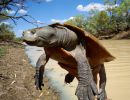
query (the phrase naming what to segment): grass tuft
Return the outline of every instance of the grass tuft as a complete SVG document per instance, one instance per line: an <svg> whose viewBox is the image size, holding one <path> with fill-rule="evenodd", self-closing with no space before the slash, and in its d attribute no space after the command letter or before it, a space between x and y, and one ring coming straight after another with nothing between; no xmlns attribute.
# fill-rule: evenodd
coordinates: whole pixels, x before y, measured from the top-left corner
<svg viewBox="0 0 130 100"><path fill-rule="evenodd" d="M0 47L0 58L4 56L6 53L6 47Z"/></svg>

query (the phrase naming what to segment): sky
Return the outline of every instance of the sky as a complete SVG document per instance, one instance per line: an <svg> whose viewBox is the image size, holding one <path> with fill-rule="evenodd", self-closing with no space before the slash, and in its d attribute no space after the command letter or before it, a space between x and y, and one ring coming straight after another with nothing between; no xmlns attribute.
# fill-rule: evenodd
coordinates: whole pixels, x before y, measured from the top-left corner
<svg viewBox="0 0 130 100"><path fill-rule="evenodd" d="M60 22L62 23L68 20L68 19L72 19L75 16L81 14L86 14L92 9L104 10L105 8L105 6L103 4L103 0L40 0L44 2L39 3L33 2L30 1L32 0L27 0L29 1L25 3L25 7L26 5L27 9L21 9L17 12L20 14L28 14L30 15L37 20L38 23L43 23L38 25L40 26L44 26L55 22ZM25 30L37 27L33 25L22 20L17 20L17 25L12 25L14 26L14 30L17 37L18 37L22 36L22 32ZM15 11L11 11L10 14L16 13L15 12ZM10 19L9 23L13 24L13 23Z"/></svg>

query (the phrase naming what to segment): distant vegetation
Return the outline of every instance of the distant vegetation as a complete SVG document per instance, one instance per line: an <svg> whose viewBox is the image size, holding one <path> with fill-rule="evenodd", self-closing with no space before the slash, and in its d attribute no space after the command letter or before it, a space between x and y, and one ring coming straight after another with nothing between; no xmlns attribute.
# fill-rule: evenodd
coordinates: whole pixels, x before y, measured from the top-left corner
<svg viewBox="0 0 130 100"><path fill-rule="evenodd" d="M27 6L26 8L26 3L32 1L38 3L42 2L44 1L34 0L0 0L0 42L3 41L14 41L16 42L21 41L21 38L16 38L14 33L12 25L10 24L3 23L4 21L10 19L16 26L17 24L17 20L21 19L27 22L36 26L37 26L38 23L36 19L35 19L30 15L26 14L22 14L18 13L20 9L21 10L24 10L28 8ZM15 13L10 14L10 12L14 11L13 12Z"/></svg>
<svg viewBox="0 0 130 100"><path fill-rule="evenodd" d="M84 29L89 32L98 37L103 37L112 38L112 37L117 35L119 34L122 36L116 36L119 37L124 37L122 34L126 35L125 37L130 36L130 0L104 0L104 4L108 6L108 8L104 10L100 11L96 10L91 10L88 14L80 15L75 16L73 19L67 21L66 23L77 26ZM21 16L17 15L17 13L10 17L7 11L8 10L13 10L14 5L16 7L17 7L17 3L19 3L19 1L21 1L22 6L20 7L24 7L25 0L2 0L1 2L0 0L0 41L12 40L15 41L21 41L21 38L16 38L14 32L12 31L13 29L13 27L9 24L2 23L2 21L10 19L15 22L16 19L22 18L22 19L26 20L24 17L26 16ZM16 9L24 9L19 7ZM26 21L30 23L32 22ZM126 32L128 33L125 33Z"/></svg>
<svg viewBox="0 0 130 100"><path fill-rule="evenodd" d="M6 53L7 48L5 47L0 47L0 58L4 56Z"/></svg>
<svg viewBox="0 0 130 100"><path fill-rule="evenodd" d="M0 25L0 42L3 41L21 41L21 38L17 38L15 35L14 31L13 30L13 26L11 24L5 23L4 24L4 20L8 20L8 18L6 17L4 17L0 15L0 22L1 20Z"/></svg>
<svg viewBox="0 0 130 100"><path fill-rule="evenodd" d="M78 15L73 18L75 19L68 20L66 23L70 24L75 25L86 30L90 32L96 36L98 37L102 36L106 36L111 38L112 37L115 35L116 35L121 32L125 31L130 30L130 0L106 0L104 1L106 5L110 5L109 6L106 10L101 11L93 10L89 12L89 15L85 16L87 15ZM114 8L114 5L118 5L116 6Z"/></svg>
<svg viewBox="0 0 130 100"><path fill-rule="evenodd" d="M11 40L13 40L15 37L13 30L12 32L12 27L9 25L4 23L0 23L0 41Z"/></svg>

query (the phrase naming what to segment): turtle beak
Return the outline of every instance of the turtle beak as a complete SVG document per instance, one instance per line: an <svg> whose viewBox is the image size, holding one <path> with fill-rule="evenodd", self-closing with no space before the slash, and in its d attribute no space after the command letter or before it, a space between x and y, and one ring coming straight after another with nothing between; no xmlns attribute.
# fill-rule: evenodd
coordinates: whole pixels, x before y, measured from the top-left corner
<svg viewBox="0 0 130 100"><path fill-rule="evenodd" d="M36 36L37 38L36 34L34 34L29 31L25 31L24 33L23 31L23 40L31 42L36 41Z"/></svg>

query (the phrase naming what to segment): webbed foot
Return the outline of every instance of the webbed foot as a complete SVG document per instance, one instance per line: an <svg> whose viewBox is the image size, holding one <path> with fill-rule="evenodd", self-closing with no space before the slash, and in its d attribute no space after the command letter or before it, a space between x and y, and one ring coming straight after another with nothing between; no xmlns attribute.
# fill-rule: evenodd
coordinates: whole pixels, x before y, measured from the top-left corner
<svg viewBox="0 0 130 100"><path fill-rule="evenodd" d="M98 93L96 85L93 80L91 83L92 84L86 85L87 86L81 85L79 84L76 90L76 94L78 98L78 100L94 100L95 97L94 96Z"/></svg>
<svg viewBox="0 0 130 100"><path fill-rule="evenodd" d="M36 73L35 77L35 81L36 89L39 90L37 89L42 90L42 86L44 86L43 81L43 73L38 73L40 74Z"/></svg>
<svg viewBox="0 0 130 100"><path fill-rule="evenodd" d="M75 77L69 73L65 76L65 81L64 79L65 83L69 83L69 84L73 81Z"/></svg>

